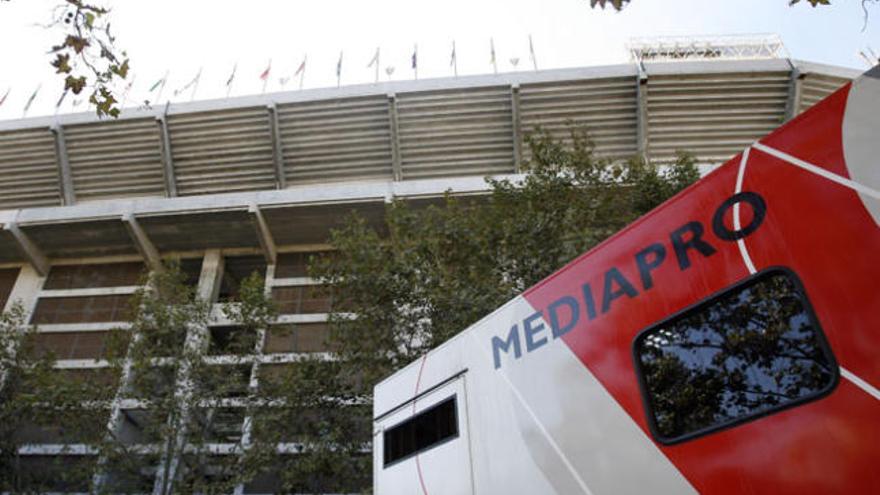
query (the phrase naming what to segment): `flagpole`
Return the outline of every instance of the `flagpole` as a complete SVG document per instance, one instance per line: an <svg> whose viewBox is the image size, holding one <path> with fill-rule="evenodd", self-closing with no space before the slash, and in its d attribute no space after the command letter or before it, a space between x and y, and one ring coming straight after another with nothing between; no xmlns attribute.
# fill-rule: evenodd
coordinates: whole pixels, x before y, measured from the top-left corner
<svg viewBox="0 0 880 495"><path fill-rule="evenodd" d="M22 117L24 118L29 110L30 107L35 99L41 88L42 84L43 83L39 83L37 88L31 96L25 106L24 109Z"/></svg>
<svg viewBox="0 0 880 495"><path fill-rule="evenodd" d="M493 66L493 73L496 74L498 73L497 66L496 54L494 44L494 39L490 38L491 59Z"/></svg>
<svg viewBox="0 0 880 495"><path fill-rule="evenodd" d="M528 35L529 43L530 55L533 63L533 67L536 72L538 68L538 67L533 45L532 36L531 34Z"/></svg>
<svg viewBox="0 0 880 495"><path fill-rule="evenodd" d="M336 69L337 77L337 88L339 88L341 84L341 72L343 56L343 52L341 49L337 65L337 71Z"/></svg>
<svg viewBox="0 0 880 495"><path fill-rule="evenodd" d="M230 76L227 81L227 90L226 97L228 98L231 92L232 83L233 83L236 74L237 68L237 61L234 65L232 74Z"/></svg>
<svg viewBox="0 0 880 495"><path fill-rule="evenodd" d="M202 72L202 68L201 66L196 77L195 82L191 96L191 101L194 101L195 96L199 85L200 83L200 79Z"/></svg>
<svg viewBox="0 0 880 495"><path fill-rule="evenodd" d="M62 94L56 104L55 107L53 115L57 117L60 108L68 92L68 89L65 89L62 93Z"/></svg>
<svg viewBox="0 0 880 495"><path fill-rule="evenodd" d="M271 71L271 60L270 58L268 66L265 72L264 73L266 77L264 79L263 77L263 82L262 93L265 93Z"/></svg>
<svg viewBox="0 0 880 495"><path fill-rule="evenodd" d="M136 79L136 75L133 75L131 80L127 86L125 91L123 94L122 101L120 107L124 109L130 90L131 90Z"/></svg>
<svg viewBox="0 0 880 495"><path fill-rule="evenodd" d="M457 65L457 56L455 40L453 40L452 45L453 45L452 58L453 65L454 71L454 76L456 77L458 76Z"/></svg>
<svg viewBox="0 0 880 495"><path fill-rule="evenodd" d="M165 87L170 70L166 70L166 72L164 76L163 77L162 82L157 95L156 102L160 104L161 102L161 97Z"/></svg>
<svg viewBox="0 0 880 495"><path fill-rule="evenodd" d="M380 49L381 48L377 47L376 56L375 80L376 84L377 83L379 82L379 78L380 56Z"/></svg>

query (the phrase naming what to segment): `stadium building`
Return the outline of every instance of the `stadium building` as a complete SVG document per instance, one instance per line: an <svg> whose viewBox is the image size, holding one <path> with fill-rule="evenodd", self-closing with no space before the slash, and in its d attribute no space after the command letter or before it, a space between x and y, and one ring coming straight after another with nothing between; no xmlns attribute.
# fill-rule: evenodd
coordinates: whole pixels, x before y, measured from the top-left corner
<svg viewBox="0 0 880 495"><path fill-rule="evenodd" d="M379 226L386 202L395 197L419 204L435 201L446 191L477 196L489 190L484 177L515 176L529 156L523 137L539 126L562 138L571 124L587 127L600 155L618 159L640 155L658 163L673 160L678 149L692 153L704 167L721 163L761 136L790 119L857 75L857 71L774 57L705 53L678 59L656 51L631 64L373 84L166 105L149 110L126 110L118 120L99 120L87 113L0 122L0 308L20 302L39 331L38 345L56 352L59 368L100 376L108 332L122 325L122 316L142 269L170 256L180 258L203 296L219 303L229 298L236 281L256 268L265 274L266 284L281 309L278 325L294 325L292 335L268 333L261 355L294 362L303 353L323 352L329 301L315 295L304 267L308 254L326 250L328 233L352 209ZM70 457L70 467L91 451L35 438L20 451L36 471L58 456ZM123 402L113 403L123 419L114 427L136 432L139 416ZM243 423L218 425L229 444L240 440ZM89 486L57 486L58 491L89 491ZM243 492L265 491L271 488L242 487Z"/></svg>

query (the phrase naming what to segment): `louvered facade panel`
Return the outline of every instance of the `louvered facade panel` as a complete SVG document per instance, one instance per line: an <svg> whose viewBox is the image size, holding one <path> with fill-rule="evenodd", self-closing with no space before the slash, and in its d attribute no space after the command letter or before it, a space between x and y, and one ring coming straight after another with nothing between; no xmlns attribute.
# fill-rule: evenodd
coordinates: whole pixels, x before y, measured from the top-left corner
<svg viewBox="0 0 880 495"><path fill-rule="evenodd" d="M289 185L342 180L375 179L392 179L392 160L389 105L385 94L366 97L328 100L284 105L278 108L279 124L284 159L286 180Z"/></svg>
<svg viewBox="0 0 880 495"><path fill-rule="evenodd" d="M673 76L656 76L649 78L647 86L649 145L649 155L652 160L673 160L679 150L694 154L700 162L721 162L731 157L756 140L773 130L783 122L789 89L789 72L765 72L761 73L737 73Z"/></svg>
<svg viewBox="0 0 880 495"><path fill-rule="evenodd" d="M77 201L144 196L163 196L165 192L159 128L155 119L109 121L91 124L68 126L64 128L65 140Z"/></svg>
<svg viewBox="0 0 880 495"><path fill-rule="evenodd" d="M615 158L625 158L637 154L637 112L636 79L632 77L543 83L523 85L520 91L520 120L523 138L522 152L525 160L529 159L530 151L526 141L527 136L540 130L547 132L555 138L571 145L571 133L574 129L585 130L595 146L595 150L598 155Z"/></svg>
<svg viewBox="0 0 880 495"><path fill-rule="evenodd" d="M177 188L180 195L190 195L255 190L274 189L276 184L274 169L273 152L268 110L262 106L219 111L172 115L168 117L168 122Z"/></svg>
<svg viewBox="0 0 880 495"><path fill-rule="evenodd" d="M398 94L398 122L402 175L406 179L470 175L487 175L513 172L513 135L511 95L509 86L501 86Z"/></svg>
<svg viewBox="0 0 880 495"><path fill-rule="evenodd" d="M800 113L805 111L850 81L849 79L813 73L808 73L801 82L801 93L798 111Z"/></svg>
<svg viewBox="0 0 880 495"><path fill-rule="evenodd" d="M54 139L48 128L0 132L0 209L47 206L61 205L61 197Z"/></svg>

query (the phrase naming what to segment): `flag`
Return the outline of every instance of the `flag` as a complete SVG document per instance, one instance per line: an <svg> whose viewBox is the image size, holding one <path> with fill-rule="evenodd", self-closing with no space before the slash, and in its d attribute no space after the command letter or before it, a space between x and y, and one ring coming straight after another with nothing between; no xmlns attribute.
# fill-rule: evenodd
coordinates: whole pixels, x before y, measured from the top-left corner
<svg viewBox="0 0 880 495"><path fill-rule="evenodd" d="M234 80L236 74L237 68L237 63L235 63L232 71L226 82L226 87L230 87Z"/></svg>
<svg viewBox="0 0 880 495"><path fill-rule="evenodd" d="M78 107L82 102L84 100L80 99L74 99L72 102L72 106L74 107Z"/></svg>
<svg viewBox="0 0 880 495"><path fill-rule="evenodd" d="M68 93L69 89L65 89L60 97L57 102L55 106L56 109L60 108L62 104Z"/></svg>
<svg viewBox="0 0 880 495"><path fill-rule="evenodd" d="M455 42L453 41L452 45L452 49L450 61L450 66L454 66L456 63L456 51Z"/></svg>
<svg viewBox="0 0 880 495"><path fill-rule="evenodd" d="M261 80L266 81L268 80L270 74L271 68L271 59L266 69L262 72L260 76L259 76Z"/></svg>
<svg viewBox="0 0 880 495"><path fill-rule="evenodd" d="M176 96L197 84L198 84L202 71L201 67L198 72L194 78L185 85L179 89L174 91L174 95Z"/></svg>
<svg viewBox="0 0 880 495"><path fill-rule="evenodd" d="M279 78L279 83L282 87L286 85L289 81L292 78L289 76L287 77L283 77Z"/></svg>
<svg viewBox="0 0 880 495"><path fill-rule="evenodd" d="M496 62L496 54L494 44L494 39L490 37L490 63L495 64Z"/></svg>
<svg viewBox="0 0 880 495"><path fill-rule="evenodd" d="M411 59L411 68L413 69L417 69L417 45L415 45L414 48Z"/></svg>
<svg viewBox="0 0 880 495"><path fill-rule="evenodd" d="M25 107L24 108L24 113L26 114L29 109L37 96L40 90L42 85L40 84L35 90L30 97L27 102Z"/></svg>
<svg viewBox="0 0 880 495"><path fill-rule="evenodd" d="M531 34L530 33L528 37L529 41L529 46L530 58L533 64L535 70L537 70L537 63Z"/></svg>
<svg viewBox="0 0 880 495"><path fill-rule="evenodd" d="M11 88L12 87L8 88L6 92L0 100L0 106L2 106L5 102L7 98L11 91Z"/></svg>
<svg viewBox="0 0 880 495"><path fill-rule="evenodd" d="M368 68L378 64L379 60L379 48L378 46L374 55L368 64L367 67Z"/></svg>
<svg viewBox="0 0 880 495"><path fill-rule="evenodd" d="M341 75L341 71L343 58L343 53L341 50L340 53L336 68L336 75L338 79Z"/></svg>
<svg viewBox="0 0 880 495"><path fill-rule="evenodd" d="M294 74L294 76L300 75L305 69L306 63L306 58L305 55L303 60L297 69Z"/></svg>
<svg viewBox="0 0 880 495"><path fill-rule="evenodd" d="M164 85L167 79L168 74L167 70L165 74L165 75L154 83L149 89L148 92L152 92L158 88L159 87Z"/></svg>

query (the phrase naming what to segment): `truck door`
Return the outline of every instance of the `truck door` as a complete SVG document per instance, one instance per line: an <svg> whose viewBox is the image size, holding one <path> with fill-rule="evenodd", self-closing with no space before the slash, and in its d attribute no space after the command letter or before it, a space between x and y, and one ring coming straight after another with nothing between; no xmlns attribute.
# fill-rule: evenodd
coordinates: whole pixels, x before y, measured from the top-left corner
<svg viewBox="0 0 880 495"><path fill-rule="evenodd" d="M473 488L466 399L465 374L460 374L429 390L377 418L374 424L374 475L376 492L385 495L407 495L432 493L455 494L474 494Z"/></svg>

